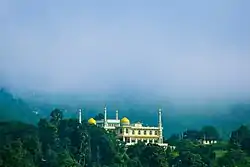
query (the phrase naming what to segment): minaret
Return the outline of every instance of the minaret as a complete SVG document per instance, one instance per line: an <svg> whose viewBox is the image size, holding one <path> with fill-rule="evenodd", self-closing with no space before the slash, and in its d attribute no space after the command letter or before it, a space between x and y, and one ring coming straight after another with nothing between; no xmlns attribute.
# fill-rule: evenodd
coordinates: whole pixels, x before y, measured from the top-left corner
<svg viewBox="0 0 250 167"><path fill-rule="evenodd" d="M159 143L163 143L163 137L162 130L163 132L162 121L162 111L163 110L159 109L158 114L158 120L159 134Z"/></svg>
<svg viewBox="0 0 250 167"><path fill-rule="evenodd" d="M105 105L104 112L104 127L108 126L107 125L107 107Z"/></svg>
<svg viewBox="0 0 250 167"><path fill-rule="evenodd" d="M116 110L116 120L119 120L118 110Z"/></svg>
<svg viewBox="0 0 250 167"><path fill-rule="evenodd" d="M79 122L81 125L82 121L82 112L80 108L79 110Z"/></svg>

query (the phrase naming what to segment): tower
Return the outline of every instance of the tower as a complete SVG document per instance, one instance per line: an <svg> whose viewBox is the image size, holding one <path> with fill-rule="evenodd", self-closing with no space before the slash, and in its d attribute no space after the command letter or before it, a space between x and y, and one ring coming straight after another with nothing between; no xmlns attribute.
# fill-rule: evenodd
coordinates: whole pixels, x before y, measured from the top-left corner
<svg viewBox="0 0 250 167"><path fill-rule="evenodd" d="M157 142L162 143L163 143L163 133L162 135L163 131L162 133L163 129L162 124L162 111L163 110L159 109L158 114L158 121L159 135L159 141Z"/></svg>
<svg viewBox="0 0 250 167"><path fill-rule="evenodd" d="M119 120L118 110L116 110L116 120Z"/></svg>
<svg viewBox="0 0 250 167"><path fill-rule="evenodd" d="M105 105L104 112L104 127L107 127L107 107Z"/></svg>
<svg viewBox="0 0 250 167"><path fill-rule="evenodd" d="M80 108L79 110L79 122L81 125L82 121L82 112Z"/></svg>

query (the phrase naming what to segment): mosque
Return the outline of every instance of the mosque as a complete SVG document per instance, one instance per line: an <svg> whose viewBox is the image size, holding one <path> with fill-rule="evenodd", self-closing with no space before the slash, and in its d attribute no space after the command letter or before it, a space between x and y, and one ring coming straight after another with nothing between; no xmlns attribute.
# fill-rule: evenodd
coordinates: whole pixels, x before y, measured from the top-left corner
<svg viewBox="0 0 250 167"><path fill-rule="evenodd" d="M163 142L163 137L162 116L162 111L163 110L159 109L158 114L158 126L145 126L141 123L139 122L134 123L130 123L130 121L128 118L124 117L121 119L119 119L118 110L116 110L116 115L115 119L108 119L107 116L107 109L105 106L104 111L104 119L98 120L93 119L95 118L90 118L88 121L89 124L95 125L109 131L115 131L115 132L120 140L124 141L127 146L132 145L133 145L139 142L139 141L144 142L147 144L149 143L156 144L160 146L167 147L168 145L169 144ZM79 121L81 124L81 111L79 111Z"/></svg>

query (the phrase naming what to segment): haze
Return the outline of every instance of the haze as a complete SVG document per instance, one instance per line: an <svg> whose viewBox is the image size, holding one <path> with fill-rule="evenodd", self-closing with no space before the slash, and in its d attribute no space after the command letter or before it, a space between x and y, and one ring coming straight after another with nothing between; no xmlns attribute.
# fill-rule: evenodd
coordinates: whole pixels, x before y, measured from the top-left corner
<svg viewBox="0 0 250 167"><path fill-rule="evenodd" d="M151 92L170 97L204 98L233 97L248 97L250 90L250 13L249 9L250 1L246 0L219 0L201 1L197 0L183 1L172 1L168 0L156 1L137 0L117 1L113 0L107 1L80 1L45 0L41 1L23 0L0 0L0 18L1 22L0 31L0 74L1 86L26 91L62 93L96 93L103 94L109 92L125 92L129 90L139 90L143 92Z"/></svg>

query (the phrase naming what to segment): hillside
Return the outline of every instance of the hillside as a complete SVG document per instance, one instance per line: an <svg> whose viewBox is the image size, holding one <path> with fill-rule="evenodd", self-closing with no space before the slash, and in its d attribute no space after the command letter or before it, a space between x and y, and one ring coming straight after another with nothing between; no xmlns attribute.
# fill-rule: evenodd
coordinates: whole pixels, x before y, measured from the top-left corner
<svg viewBox="0 0 250 167"><path fill-rule="evenodd" d="M3 89L1 89L0 92L0 121L12 121L10 120L22 121L28 123L36 123L39 119L38 115L35 114L29 106L28 104L27 104L22 100L13 96L12 94L7 91Z"/></svg>
<svg viewBox="0 0 250 167"><path fill-rule="evenodd" d="M113 118L115 117L115 110L119 108L119 117L127 116L132 122L139 121L149 125L157 125L157 109L162 106L164 110L163 117L164 135L169 136L174 133L179 133L187 129L198 129L203 126L208 125L214 125L217 127L223 138L229 138L230 132L242 124L249 124L250 108L250 104L241 102L213 101L208 103L204 103L189 105L182 105L176 102L174 103L161 97L151 96L141 93L137 96L134 95L138 93L119 93L109 96L99 95L101 96L84 94L80 95L70 95L68 96L64 94L60 95L35 95L31 94L29 97L21 96L24 100L24 101L14 97L9 93L1 89L0 102L1 111L0 115L2 120L20 120L25 122L36 121L38 117L32 111L34 110L39 112L40 116L45 117L55 108L63 109L64 114L66 117L77 118L77 108L84 108L84 120L94 116L99 113L103 112L103 108L106 103L108 106L108 117Z"/></svg>
<svg viewBox="0 0 250 167"><path fill-rule="evenodd" d="M173 137L165 141L176 148L174 150L169 147L165 149L157 144L139 142L131 146L125 146L126 143L116 137L115 133L109 133L102 128L86 122L78 123L77 119L67 119L63 118L63 113L57 109L51 112L50 119L42 119L38 122L37 126L14 121L4 122L0 122L0 166L9 167L166 167L170 166L175 167L243 167L248 167L250 164L250 130L247 126L242 126L232 133L230 140L220 141L217 130L212 126L204 127L198 131L190 131L185 133L184 138ZM197 141L205 134L209 139L218 140L218 144L205 145Z"/></svg>

